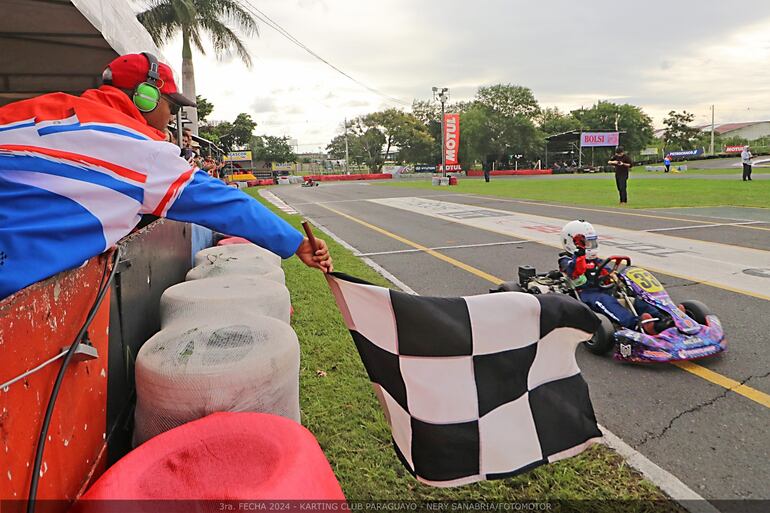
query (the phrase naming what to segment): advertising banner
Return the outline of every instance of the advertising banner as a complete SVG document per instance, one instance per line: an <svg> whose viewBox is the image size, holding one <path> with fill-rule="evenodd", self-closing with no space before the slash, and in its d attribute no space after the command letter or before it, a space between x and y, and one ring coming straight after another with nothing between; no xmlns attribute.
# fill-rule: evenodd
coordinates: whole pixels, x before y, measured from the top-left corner
<svg viewBox="0 0 770 513"><path fill-rule="evenodd" d="M618 146L619 142L619 132L581 132L580 145L582 147L595 147Z"/></svg>
<svg viewBox="0 0 770 513"><path fill-rule="evenodd" d="M744 146L742 145L735 145L731 146L725 146L724 148L724 152L727 153L742 153Z"/></svg>
<svg viewBox="0 0 770 513"><path fill-rule="evenodd" d="M459 147L459 139L460 135L459 130L460 117L459 114L445 114L444 121L444 153L447 166L459 164L459 157L458 153Z"/></svg>
<svg viewBox="0 0 770 513"><path fill-rule="evenodd" d="M658 154L658 149L653 147L652 147L644 149L640 153L641 155L646 156L653 156Z"/></svg>
<svg viewBox="0 0 770 513"><path fill-rule="evenodd" d="M288 171L290 172L294 170L296 166L294 163L284 163L272 162L271 167L273 171Z"/></svg>
<svg viewBox="0 0 770 513"><path fill-rule="evenodd" d="M414 172L418 173L427 172L432 173L436 172L437 168L437 166L435 165L417 164L415 164L414 168Z"/></svg>
<svg viewBox="0 0 770 513"><path fill-rule="evenodd" d="M252 151L232 151L228 155L224 157L224 161L234 161L232 162L241 161L252 161Z"/></svg>
<svg viewBox="0 0 770 513"><path fill-rule="evenodd" d="M701 155L705 152L703 148L698 148L700 149L669 152L669 156L670 155L675 158L680 157L692 157Z"/></svg>

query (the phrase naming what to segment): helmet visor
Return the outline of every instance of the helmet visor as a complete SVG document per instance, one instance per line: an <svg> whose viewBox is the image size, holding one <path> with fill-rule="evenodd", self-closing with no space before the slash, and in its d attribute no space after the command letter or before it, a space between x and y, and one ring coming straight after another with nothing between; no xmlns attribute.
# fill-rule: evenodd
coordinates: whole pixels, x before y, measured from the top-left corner
<svg viewBox="0 0 770 513"><path fill-rule="evenodd" d="M598 247L598 238L594 236L595 237L586 238L586 244L585 249L597 249Z"/></svg>

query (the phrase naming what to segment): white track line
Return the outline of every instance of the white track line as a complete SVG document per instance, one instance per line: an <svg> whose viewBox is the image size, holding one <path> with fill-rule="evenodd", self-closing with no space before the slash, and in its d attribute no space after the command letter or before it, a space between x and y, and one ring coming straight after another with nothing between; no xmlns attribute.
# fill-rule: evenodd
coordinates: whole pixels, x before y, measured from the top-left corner
<svg viewBox="0 0 770 513"><path fill-rule="evenodd" d="M700 225L695 225L674 227L651 229L646 229L641 231L650 232L656 232L671 231L692 229L709 228L718 227L733 226L737 226L757 224L764 224L760 221L746 221L744 222L723 223Z"/></svg>
<svg viewBox="0 0 770 513"><path fill-rule="evenodd" d="M362 257L399 254L408 253L418 253L431 250L461 249L468 248L488 247L493 246L509 245L531 243L531 240L517 240L513 241L508 241L488 243L471 244L447 246L433 247L425 249L413 249L399 250L365 253L355 254L355 256Z"/></svg>
<svg viewBox="0 0 770 513"><path fill-rule="evenodd" d="M321 205L342 203L361 202L365 202L370 200L372 198L361 198L357 199L337 200L314 202L307 202L295 203L294 206L297 207L311 205ZM445 197L466 196L466 194L460 193L449 193L445 194L438 194L432 195L429 197Z"/></svg>
<svg viewBox="0 0 770 513"><path fill-rule="evenodd" d="M260 195L267 200L277 208L282 211L288 214L299 214L296 210L281 199L269 190L261 189L259 192Z"/></svg>
<svg viewBox="0 0 770 513"><path fill-rule="evenodd" d="M684 508L692 513L719 513L718 509L672 474L657 465L603 426L599 425L604 435L602 443L613 449L625 459L629 465L638 471ZM413 295L420 295L377 263L366 257L361 257L362 261L403 291ZM336 242L355 254L361 254L357 249L342 239L325 226L311 218L305 218Z"/></svg>

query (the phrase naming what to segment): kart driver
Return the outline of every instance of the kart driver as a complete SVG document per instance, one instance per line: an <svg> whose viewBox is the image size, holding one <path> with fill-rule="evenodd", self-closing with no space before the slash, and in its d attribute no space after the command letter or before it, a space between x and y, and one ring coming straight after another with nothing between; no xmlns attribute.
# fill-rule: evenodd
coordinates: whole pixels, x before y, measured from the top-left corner
<svg viewBox="0 0 770 513"><path fill-rule="evenodd" d="M614 296L603 291L599 286L600 281L609 274L606 268L597 271L602 261L598 256L598 237L592 225L584 220L575 220L566 224L561 231L561 239L564 250L559 256L559 268L572 282L581 300L596 312L603 314L625 328L634 330L639 325L648 336L657 334L655 321L661 320L661 314L656 308L642 301L635 302L634 307L640 315L636 316L629 310L622 306Z"/></svg>

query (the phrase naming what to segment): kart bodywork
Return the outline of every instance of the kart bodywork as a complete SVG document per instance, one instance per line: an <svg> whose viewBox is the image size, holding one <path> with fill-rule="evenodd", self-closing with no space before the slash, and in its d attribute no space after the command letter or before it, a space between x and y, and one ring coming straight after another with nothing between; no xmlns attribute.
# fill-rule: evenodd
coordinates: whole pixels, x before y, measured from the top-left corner
<svg viewBox="0 0 770 513"><path fill-rule="evenodd" d="M630 329L619 326L603 314L597 313L603 323L593 338L585 343L587 349L596 354L604 354L612 350L615 359L630 362L668 362L698 359L720 353L726 349L726 340L720 320L703 304L697 301L682 301L683 310L673 302L660 282L648 271L639 267L631 267L629 257L610 257L599 267L604 268L609 262L615 262L614 268L604 279L603 289L607 293L615 296L621 304L636 314L634 304L638 301L643 301L656 307L663 315L655 324L661 328L656 335L649 335L641 329ZM547 293L563 293L579 299L578 292L567 277L560 270L538 275L532 266L520 266L519 271L519 282L506 282L489 292L518 291L536 294Z"/></svg>

